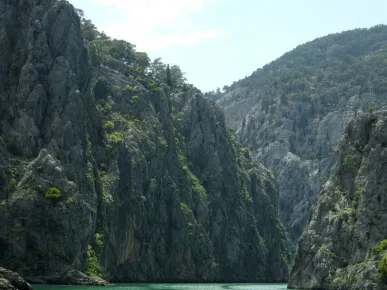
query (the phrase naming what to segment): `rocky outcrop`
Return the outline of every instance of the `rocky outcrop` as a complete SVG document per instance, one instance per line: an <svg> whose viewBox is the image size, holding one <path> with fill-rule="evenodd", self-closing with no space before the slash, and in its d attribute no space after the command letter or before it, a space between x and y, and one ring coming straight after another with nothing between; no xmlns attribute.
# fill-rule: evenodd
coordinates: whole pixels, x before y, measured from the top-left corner
<svg viewBox="0 0 387 290"><path fill-rule="evenodd" d="M32 287L17 274L0 267L0 289L3 290L32 290Z"/></svg>
<svg viewBox="0 0 387 290"><path fill-rule="evenodd" d="M249 154L226 129L223 111L202 96L200 92L187 86L171 91L168 86L140 71L131 70L117 60L91 67L87 50L80 33L80 21L72 6L67 1L37 0L33 1L0 1L0 8L0 147L0 220L5 221L0 229L0 264L20 273L32 282L95 285L104 284L100 277L118 282L147 281L285 281L288 276L288 257L285 235L278 216L278 188L272 175L262 166L252 160Z"/></svg>
<svg viewBox="0 0 387 290"><path fill-rule="evenodd" d="M300 46L273 62L256 71L250 76L233 84L217 99L217 103L224 108L228 127L236 129L238 138L242 144L250 149L254 157L272 171L280 186L280 215L290 239L292 253L295 253L298 238L306 225L310 206L316 202L319 190L329 176L338 139L351 119L360 113L375 110L386 102L386 79L384 69L378 70L373 69L387 59L386 48L386 26L381 25L368 29L359 29L320 38Z"/></svg>
<svg viewBox="0 0 387 290"><path fill-rule="evenodd" d="M382 110L371 114L365 114L350 122L340 140L336 161L331 177L323 187L317 204L311 212L309 224L300 238L299 246L289 282L289 289L386 289L385 281L387 271L382 262L386 254L384 242L377 244L386 238L387 234L385 223L387 207L387 197L386 193L387 183L386 175L387 165L387 110Z"/></svg>

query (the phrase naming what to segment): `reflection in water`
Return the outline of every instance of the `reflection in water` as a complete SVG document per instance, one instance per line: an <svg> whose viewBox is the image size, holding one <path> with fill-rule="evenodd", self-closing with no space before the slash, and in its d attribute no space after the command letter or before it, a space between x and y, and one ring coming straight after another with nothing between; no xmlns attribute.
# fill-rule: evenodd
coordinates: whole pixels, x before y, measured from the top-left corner
<svg viewBox="0 0 387 290"><path fill-rule="evenodd" d="M33 290L104 290L169 290L225 290L223 289L232 290L283 290L287 289L287 284L116 284L111 286L101 287L75 286L40 285L33 285Z"/></svg>

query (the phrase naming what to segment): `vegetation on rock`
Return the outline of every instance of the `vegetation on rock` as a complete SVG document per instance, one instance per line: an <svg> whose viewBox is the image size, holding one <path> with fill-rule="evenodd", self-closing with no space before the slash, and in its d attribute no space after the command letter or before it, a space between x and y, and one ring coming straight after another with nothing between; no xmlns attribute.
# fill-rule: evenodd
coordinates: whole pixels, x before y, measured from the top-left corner
<svg viewBox="0 0 387 290"><path fill-rule="evenodd" d="M49 188L47 192L45 194L45 198L47 199L51 199L53 200L58 199L62 196L60 190L54 187L50 188Z"/></svg>

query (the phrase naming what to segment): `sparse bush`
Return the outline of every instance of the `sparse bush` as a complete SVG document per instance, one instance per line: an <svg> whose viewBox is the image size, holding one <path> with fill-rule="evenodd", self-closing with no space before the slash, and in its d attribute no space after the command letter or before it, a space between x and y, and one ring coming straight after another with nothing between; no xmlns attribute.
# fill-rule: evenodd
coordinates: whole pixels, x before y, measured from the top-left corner
<svg viewBox="0 0 387 290"><path fill-rule="evenodd" d="M381 279L384 284L387 284L387 256L384 256L380 262L378 268L378 273L379 271L378 278Z"/></svg>
<svg viewBox="0 0 387 290"><path fill-rule="evenodd" d="M54 188L48 188L50 189L46 192L45 197L47 199L56 200L54 199L59 199L61 197L61 193L59 189L52 187Z"/></svg>
<svg viewBox="0 0 387 290"><path fill-rule="evenodd" d="M110 103L107 102L107 104L106 102L104 108L107 113L110 112L112 107Z"/></svg>
<svg viewBox="0 0 387 290"><path fill-rule="evenodd" d="M99 276L101 275L101 271L96 254L91 245L88 245L87 253L87 257L85 273L90 277Z"/></svg>
<svg viewBox="0 0 387 290"><path fill-rule="evenodd" d="M343 164L346 169L350 169L354 167L355 163L355 155L348 155L344 157L344 162Z"/></svg>
<svg viewBox="0 0 387 290"><path fill-rule="evenodd" d="M166 141L164 137L160 136L159 138L158 136L158 141L160 145L160 146L166 148L168 146Z"/></svg>
<svg viewBox="0 0 387 290"><path fill-rule="evenodd" d="M387 250L387 239L381 241L377 244L376 244L372 251L374 255L377 255L386 250Z"/></svg>
<svg viewBox="0 0 387 290"><path fill-rule="evenodd" d="M108 138L110 142L115 143L119 143L123 141L124 137L122 132L115 132L110 134L109 134Z"/></svg>
<svg viewBox="0 0 387 290"><path fill-rule="evenodd" d="M128 85L126 85L124 89L124 91L129 92L133 92L134 90L134 88L132 86Z"/></svg>
<svg viewBox="0 0 387 290"><path fill-rule="evenodd" d="M202 196L208 195L207 194L207 193L203 186L201 184L199 180L192 172L188 170L189 174L189 177L192 184L192 190Z"/></svg>
<svg viewBox="0 0 387 290"><path fill-rule="evenodd" d="M66 200L66 203L67 205L71 205L73 203L73 199L70 197Z"/></svg>
<svg viewBox="0 0 387 290"><path fill-rule="evenodd" d="M112 121L107 121L103 126L105 130L110 131L112 131L114 128L114 122Z"/></svg>
<svg viewBox="0 0 387 290"><path fill-rule="evenodd" d="M188 205L182 202L179 204L181 204L181 208L185 211L187 212L191 211L191 210Z"/></svg>
<svg viewBox="0 0 387 290"><path fill-rule="evenodd" d="M97 247L102 248L103 246L102 235L98 233L96 233L95 236L95 240Z"/></svg>
<svg viewBox="0 0 387 290"><path fill-rule="evenodd" d="M88 172L86 174L87 179L92 183L96 182L95 181L94 175L92 173Z"/></svg>

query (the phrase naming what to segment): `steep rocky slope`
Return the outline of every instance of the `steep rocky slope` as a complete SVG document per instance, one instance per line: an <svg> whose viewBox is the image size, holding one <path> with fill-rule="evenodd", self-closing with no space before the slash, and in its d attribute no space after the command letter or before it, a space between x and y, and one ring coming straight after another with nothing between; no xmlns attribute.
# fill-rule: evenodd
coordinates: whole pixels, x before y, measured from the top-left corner
<svg viewBox="0 0 387 290"><path fill-rule="evenodd" d="M250 76L225 88L226 92L217 97L217 103L224 108L228 127L236 129L239 140L252 151L252 155L273 172L280 187L280 215L292 243L292 251L295 251L297 241L306 223L309 209L316 201L318 192L328 176L333 163L333 154L339 137L350 120L361 112L372 111L386 102L387 84L387 27L382 25L367 29L361 29L330 35L300 46L273 62L256 71Z"/></svg>
<svg viewBox="0 0 387 290"><path fill-rule="evenodd" d="M38 0L34 1L0 1L0 146L0 229L0 265L18 272L34 282L92 284L104 283L99 277L115 281L274 281L287 279L288 257L284 232L278 216L278 189L273 177L263 166L253 161L246 148L242 148L232 133L227 131L223 112L194 88L187 86L172 89L164 83L111 57L91 66L89 54L80 30L80 18L67 1Z"/></svg>
<svg viewBox="0 0 387 290"><path fill-rule="evenodd" d="M332 175L322 190L317 204L311 213L310 222L300 239L300 243L289 283L291 289L386 289L387 275L387 239L387 230L385 221L387 209L387 177L387 110L382 110L372 114L362 115L350 123L346 129L344 135L340 140L336 163L332 171Z"/></svg>
<svg viewBox="0 0 387 290"><path fill-rule="evenodd" d="M32 287L26 282L17 274L0 267L0 289L3 290L32 290Z"/></svg>

